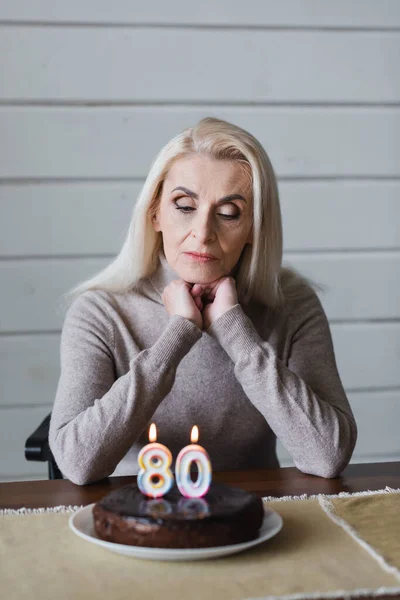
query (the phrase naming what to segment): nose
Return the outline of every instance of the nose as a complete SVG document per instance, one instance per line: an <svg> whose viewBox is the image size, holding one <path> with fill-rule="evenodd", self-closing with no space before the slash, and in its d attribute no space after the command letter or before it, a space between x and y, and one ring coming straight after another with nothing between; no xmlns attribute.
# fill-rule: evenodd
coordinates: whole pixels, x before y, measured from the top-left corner
<svg viewBox="0 0 400 600"><path fill-rule="evenodd" d="M211 211L205 211L197 210L195 218L192 224L192 236L196 238L200 242L204 244L205 243L214 241L216 239L216 235L215 228Z"/></svg>

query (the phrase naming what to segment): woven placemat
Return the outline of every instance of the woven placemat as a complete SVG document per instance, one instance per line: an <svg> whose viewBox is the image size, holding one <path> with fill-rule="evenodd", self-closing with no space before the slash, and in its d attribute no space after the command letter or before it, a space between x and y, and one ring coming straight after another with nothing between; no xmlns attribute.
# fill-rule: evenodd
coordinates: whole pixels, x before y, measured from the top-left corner
<svg viewBox="0 0 400 600"><path fill-rule="evenodd" d="M268 498L264 501L284 518L283 529L273 538L242 553L222 558L192 562L160 562L120 556L79 538L68 527L69 514L78 507L59 507L52 509L5 511L0 512L0 596L5 599L26 600L34 598L90 600L108 596L116 600L139 598L141 600L188 598L198 600L215 598L234 600L270 598L300 599L322 597L330 598L390 594L400 594L400 579L391 554L387 553L382 557L382 549L373 547L376 538L369 537L362 528L356 536L349 528L356 530L353 515L358 513L353 507L350 514L347 508L349 498L363 498L368 505L369 514L379 511L382 540L394 526L393 515L382 507L382 498L393 498L394 502L398 501L400 490L387 489L376 492L330 496L322 495L306 498ZM394 515L397 525L399 516Z"/></svg>

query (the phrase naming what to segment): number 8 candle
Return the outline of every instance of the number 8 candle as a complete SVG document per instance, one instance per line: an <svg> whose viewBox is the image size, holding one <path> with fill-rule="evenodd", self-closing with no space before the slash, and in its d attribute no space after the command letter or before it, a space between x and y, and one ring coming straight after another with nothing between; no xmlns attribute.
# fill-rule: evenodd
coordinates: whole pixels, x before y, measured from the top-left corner
<svg viewBox="0 0 400 600"><path fill-rule="evenodd" d="M173 484L173 475L169 467L172 462L172 455L169 449L164 445L159 443L155 443L157 436L156 426L153 422L150 427L149 436L150 443L142 448L138 456L138 461L140 468L137 478L137 484L141 492L145 495L155 498L161 497L169 491ZM157 478L157 482L153 481Z"/></svg>
<svg viewBox="0 0 400 600"><path fill-rule="evenodd" d="M209 489L211 482L211 475L212 471L210 459L206 451L202 446L192 443L181 450L177 457L175 470L177 487L182 495L188 498L199 498L206 495ZM196 483L192 481L190 475L190 469L192 462L196 462L198 470L198 475ZM191 433L191 442L197 442L198 438L198 426L193 426Z"/></svg>

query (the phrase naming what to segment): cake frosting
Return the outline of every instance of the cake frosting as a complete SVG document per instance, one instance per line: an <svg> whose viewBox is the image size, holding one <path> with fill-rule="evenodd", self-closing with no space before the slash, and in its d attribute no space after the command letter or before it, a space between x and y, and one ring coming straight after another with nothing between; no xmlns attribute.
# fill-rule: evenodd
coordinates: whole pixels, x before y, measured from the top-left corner
<svg viewBox="0 0 400 600"><path fill-rule="evenodd" d="M93 515L95 531L101 539L117 543L139 546L171 548L198 548L240 543L256 538L262 523L264 514L262 499L240 488L235 488L213 481L208 492L203 498L184 498L175 485L163 498L153 499L143 495L135 483L115 490L96 503L93 509Z"/></svg>

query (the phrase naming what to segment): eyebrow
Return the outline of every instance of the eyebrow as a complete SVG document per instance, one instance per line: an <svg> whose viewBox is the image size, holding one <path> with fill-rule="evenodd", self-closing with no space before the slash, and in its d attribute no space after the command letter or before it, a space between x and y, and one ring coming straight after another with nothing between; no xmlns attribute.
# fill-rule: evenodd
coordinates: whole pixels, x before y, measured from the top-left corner
<svg viewBox="0 0 400 600"><path fill-rule="evenodd" d="M220 199L218 202L219 203L227 202L233 200L237 199L242 200L246 203L248 202L246 200L242 195L238 194L231 194ZM172 192L171 193L177 190L180 190L184 192L188 195L195 199L199 198L198 194L194 192L183 186L179 186L170 191Z"/></svg>

